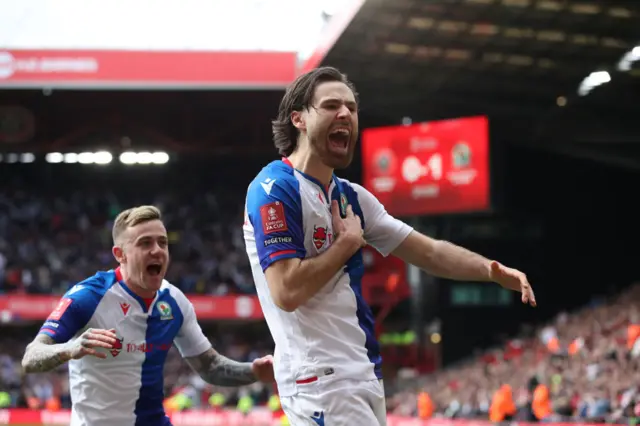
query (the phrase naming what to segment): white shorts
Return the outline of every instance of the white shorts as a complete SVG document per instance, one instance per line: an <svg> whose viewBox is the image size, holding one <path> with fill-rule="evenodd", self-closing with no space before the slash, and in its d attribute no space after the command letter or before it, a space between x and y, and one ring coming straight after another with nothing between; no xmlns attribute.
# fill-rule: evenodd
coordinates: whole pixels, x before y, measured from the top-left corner
<svg viewBox="0 0 640 426"><path fill-rule="evenodd" d="M344 379L325 382L319 381L306 385L295 395L287 397L281 397L281 405L291 426L386 426L386 408L384 390L382 380L362 381Z"/></svg>

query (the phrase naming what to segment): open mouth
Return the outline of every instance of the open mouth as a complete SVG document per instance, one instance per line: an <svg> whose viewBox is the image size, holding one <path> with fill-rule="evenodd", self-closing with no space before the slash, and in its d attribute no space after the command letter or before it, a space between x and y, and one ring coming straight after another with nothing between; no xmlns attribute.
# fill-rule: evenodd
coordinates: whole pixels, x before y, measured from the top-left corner
<svg viewBox="0 0 640 426"><path fill-rule="evenodd" d="M344 149L348 148L350 140L350 130L343 128L339 128L332 131L328 134L328 138L330 145L334 148L340 149Z"/></svg>
<svg viewBox="0 0 640 426"><path fill-rule="evenodd" d="M160 274L162 270L162 265L160 264L149 264L146 269L149 274L149 275L156 276Z"/></svg>

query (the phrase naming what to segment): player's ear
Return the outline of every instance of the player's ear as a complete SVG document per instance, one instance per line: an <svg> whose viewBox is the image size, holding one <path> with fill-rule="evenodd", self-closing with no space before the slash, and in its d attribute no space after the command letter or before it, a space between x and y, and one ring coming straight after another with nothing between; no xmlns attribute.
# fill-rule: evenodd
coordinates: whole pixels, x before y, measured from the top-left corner
<svg viewBox="0 0 640 426"><path fill-rule="evenodd" d="M112 253L114 257L118 263L123 263L126 259L126 257L122 248L118 246L113 246L112 251Z"/></svg>
<svg viewBox="0 0 640 426"><path fill-rule="evenodd" d="M306 124L302 111L293 111L291 114L291 119L292 123L297 129L301 130L305 129L306 131Z"/></svg>

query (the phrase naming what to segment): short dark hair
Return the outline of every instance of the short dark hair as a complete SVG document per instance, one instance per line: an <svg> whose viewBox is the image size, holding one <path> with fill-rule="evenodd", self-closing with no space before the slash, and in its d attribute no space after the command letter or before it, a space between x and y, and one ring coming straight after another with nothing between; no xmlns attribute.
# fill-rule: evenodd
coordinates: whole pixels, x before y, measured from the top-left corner
<svg viewBox="0 0 640 426"><path fill-rule="evenodd" d="M277 119L272 121L272 129L274 145L278 150L279 154L285 156L291 155L297 147L299 133L297 128L293 125L291 117L293 111L300 111L311 106L316 87L320 84L326 82L341 82L347 85L353 93L357 101L358 95L353 84L348 80L346 75L342 73L337 69L332 67L321 67L301 75L292 83L288 86L279 106Z"/></svg>

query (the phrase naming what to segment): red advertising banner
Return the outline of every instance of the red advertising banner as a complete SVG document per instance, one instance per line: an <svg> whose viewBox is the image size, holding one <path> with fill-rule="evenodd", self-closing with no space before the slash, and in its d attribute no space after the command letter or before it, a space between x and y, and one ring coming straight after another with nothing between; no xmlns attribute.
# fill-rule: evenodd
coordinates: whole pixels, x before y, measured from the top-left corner
<svg viewBox="0 0 640 426"><path fill-rule="evenodd" d="M188 295L189 300L193 303L198 319L203 320L226 320L237 319L258 320L264 318L257 296L210 296ZM44 320L52 313L60 301L60 297L54 296L32 295L2 295L0 299L0 320L7 322L14 320Z"/></svg>
<svg viewBox="0 0 640 426"><path fill-rule="evenodd" d="M188 51L174 52L149 51L29 50L0 50L0 88L45 87L106 88L145 88L168 89L193 88L197 89L218 88L283 88L297 77L297 57L295 52L192 52Z"/></svg>
<svg viewBox="0 0 640 426"><path fill-rule="evenodd" d="M487 117L471 117L417 124L409 126L397 126L367 129L362 134L364 186L380 200L391 214L398 216L457 213L485 210L489 208L489 167L488 122Z"/></svg>
<svg viewBox="0 0 640 426"><path fill-rule="evenodd" d="M232 410L218 411L196 410L170 414L171 422L176 426L279 426L283 424L281 420L272 416L271 412L263 408L257 408L245 416L239 412ZM70 411L65 411L52 412L21 409L0 410L0 425L27 425L32 426L39 425L56 426L68 425L70 421ZM387 426L491 426L495 423L479 420L454 420L437 418L426 420L415 418L388 415ZM548 426L588 426L584 423L547 423ZM518 422L518 426L535 426L539 423ZM603 424L591 424L589 426L606 426Z"/></svg>

